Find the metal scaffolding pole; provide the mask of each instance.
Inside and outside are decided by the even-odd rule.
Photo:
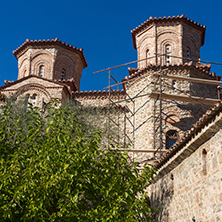
[[[208,105],[213,104],[220,99],[220,93],[218,93],[218,100],[210,98],[194,97],[190,95],[186,95],[186,91],[181,95],[175,95],[175,93],[166,93],[165,91],[169,84],[163,80],[166,79],[170,79],[180,81],[184,81],[214,85],[220,85],[221,82],[214,80],[195,78],[173,75],[167,75],[166,72],[170,68],[162,69],[160,64],[160,69],[151,73],[146,73],[136,76],[137,81],[151,75],[155,79],[146,85],[134,95],[130,93],[125,92],[126,98],[123,99],[118,96],[114,100],[112,96],[113,91],[112,87],[116,87],[119,92],[119,85],[128,84],[136,80],[134,78],[130,78],[126,79],[122,82],[118,82],[111,73],[111,70],[128,65],[147,60],[145,59],[138,60],[117,66],[105,69],[94,73],[94,74],[106,71],[109,71],[109,86],[103,89],[109,89],[108,96],[108,131],[107,144],[108,148],[111,136],[111,124],[114,124],[117,129],[117,141],[114,142],[118,145],[123,142],[125,151],[132,152],[131,156],[133,161],[136,159],[134,154],[139,152],[148,153],[153,153],[154,157],[161,155],[166,152],[164,144],[164,130],[166,126],[163,121],[163,115],[167,116],[163,112],[168,102],[172,104],[173,101],[179,101],[193,103],[206,104]],[[153,117],[153,150],[142,150],[136,149],[136,131],[151,119]],[[145,110],[148,103],[153,100],[153,115],[147,114],[148,118],[142,120],[138,120],[137,115],[141,110]],[[167,54],[157,54],[153,57],[159,57],[162,64],[163,59]],[[113,115],[111,110],[113,106],[117,108],[117,115]],[[119,105],[116,104],[125,103],[123,111],[119,110]],[[145,90],[152,85],[153,83],[153,91]],[[186,59],[186,58],[169,55],[172,57]],[[143,98],[138,104],[137,100],[141,98]],[[222,64],[210,62],[214,64],[222,65]],[[114,80],[114,84],[110,83]],[[123,131],[123,135],[122,137],[121,131]],[[130,148],[127,146],[130,145]]]

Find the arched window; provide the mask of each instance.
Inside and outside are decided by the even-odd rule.
[[[188,58],[188,62],[190,62],[191,55],[191,51],[189,47],[187,49],[187,53],[186,57]]]
[[[165,61],[167,65],[171,64],[171,55],[170,57],[171,53],[171,46],[170,45],[166,45],[165,48],[165,52],[166,56],[165,57]]]
[[[44,76],[44,66],[42,64],[39,68],[39,76],[42,77]]]
[[[32,102],[33,106],[36,106],[37,104],[37,94],[35,92],[30,98],[31,100],[31,104]]]
[[[64,80],[66,77],[66,70],[64,69],[62,69],[61,78],[61,80]]]
[[[147,49],[146,54],[146,65],[148,66],[150,62],[149,63],[150,53],[149,49]]]
[[[169,149],[177,140],[178,139],[178,135],[176,130],[169,130],[166,134],[166,149]]]
[[[202,152],[202,156],[203,170],[203,175],[207,175],[207,153],[206,149],[203,149]]]
[[[23,76],[26,77],[27,75],[27,70],[25,68]]]

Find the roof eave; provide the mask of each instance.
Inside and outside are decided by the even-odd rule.
[[[153,24],[161,23],[172,22],[172,23],[179,22],[183,22],[191,26],[195,26],[198,29],[202,31],[201,38],[202,38],[201,45],[202,46],[204,45],[205,33],[205,29],[206,27],[199,24],[187,18],[183,15],[175,17],[176,16],[165,18],[167,17],[161,18],[154,18],[150,17],[149,19],[133,30],[131,30],[131,33],[133,41],[133,46],[136,50],[137,49],[136,42],[136,35],[141,32],[146,28],[152,25]]]
[[[83,66],[85,69],[88,65],[82,48],[79,49],[63,42],[58,40],[58,38],[50,40],[41,40],[37,41],[37,40],[34,41],[27,39],[25,43],[24,43],[19,47],[15,50],[14,49],[13,53],[17,60],[18,60],[19,56],[26,50],[30,48],[28,47],[38,46],[42,46],[46,45],[51,46],[57,46],[62,47],[76,53],[80,56],[82,63],[83,61]]]

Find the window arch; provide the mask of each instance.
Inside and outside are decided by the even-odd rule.
[[[169,130],[166,134],[166,149],[168,149],[176,142],[178,138],[178,134],[176,130]]]
[[[165,57],[165,61],[167,65],[171,64],[171,55],[170,57],[171,53],[171,47],[168,43],[165,47],[165,55],[166,53]]]
[[[189,47],[187,47],[186,56],[188,58],[188,62],[190,62],[191,55],[191,51]]]
[[[39,68],[39,76],[42,77],[44,76],[44,66],[42,64]]]
[[[202,159],[203,167],[202,172],[203,170],[203,175],[207,175],[207,153],[206,149],[203,149],[202,152]]]
[[[27,69],[25,69],[23,75],[23,77],[26,77],[27,75]]]
[[[148,48],[146,51],[146,66],[148,66],[150,62],[149,63],[150,54],[150,50]]]
[[[61,80],[64,80],[66,77],[66,70],[64,69],[62,69],[61,78]]]

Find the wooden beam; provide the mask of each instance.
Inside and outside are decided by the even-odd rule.
[[[171,100],[181,101],[193,103],[209,105],[214,105],[221,101],[222,100],[215,99],[205,98],[189,96],[182,95],[178,95],[162,93],[161,96],[162,99]],[[158,99],[160,95],[160,93],[156,92],[152,92],[150,95],[151,99],[152,98]]]
[[[200,83],[205,84],[218,85],[222,85],[222,82],[220,81],[212,80],[204,79],[196,78],[188,77],[184,77],[176,75],[171,75],[161,74],[161,78],[167,78],[175,80],[183,80],[187,81]],[[156,77],[160,77],[160,74],[158,73],[154,73],[153,76]]]
[[[117,149],[115,148],[111,148],[111,150],[126,151],[131,152],[135,152],[150,153],[155,153],[153,152],[161,153],[165,153],[169,151],[165,149],[161,150],[147,149],[129,149],[123,148]],[[105,150],[109,150],[107,149],[105,148]],[[103,150],[102,148],[101,150]]]

